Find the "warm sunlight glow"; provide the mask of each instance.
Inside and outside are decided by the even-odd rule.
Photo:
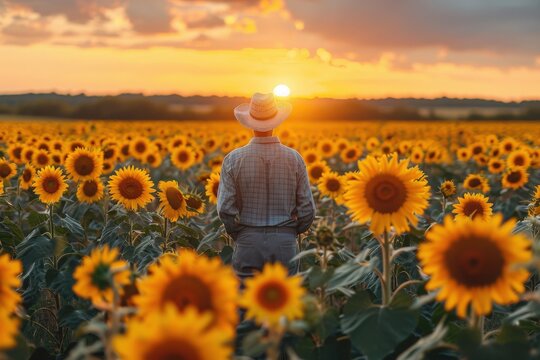
[[[286,97],[290,95],[290,90],[288,86],[283,84],[279,84],[281,85],[276,86],[273,91],[275,96],[282,97]]]

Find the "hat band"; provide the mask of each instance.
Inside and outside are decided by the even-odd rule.
[[[250,113],[251,117],[257,120],[262,120],[260,121],[267,120],[268,120],[274,117],[278,114],[278,110],[276,108],[275,110],[271,115],[267,116],[260,116],[256,115],[252,112],[250,110]]]

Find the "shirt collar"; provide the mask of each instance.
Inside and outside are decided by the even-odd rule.
[[[280,143],[280,141],[278,137],[276,136],[269,136],[267,137],[253,137],[250,141],[250,143],[263,144]]]

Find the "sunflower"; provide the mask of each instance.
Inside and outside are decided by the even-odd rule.
[[[307,170],[309,178],[312,183],[317,183],[317,182],[323,174],[330,171],[330,168],[325,161],[315,161],[307,167]]]
[[[379,235],[393,227],[398,234],[409,230],[409,222],[415,226],[418,221],[416,215],[422,214],[427,207],[430,194],[430,189],[423,174],[417,167],[408,168],[409,160],[398,161],[398,157],[395,153],[392,157],[382,156],[378,161],[373,156],[369,156],[358,164],[360,169],[358,180],[348,181],[344,197],[346,206],[350,209],[349,212],[354,220],[361,223],[371,221],[370,229],[374,234]]]
[[[520,167],[512,169],[509,169],[503,174],[502,179],[502,186],[505,188],[510,188],[516,190],[525,186],[529,180],[529,176],[525,168]]]
[[[358,148],[355,146],[349,145],[341,151],[340,156],[341,160],[346,164],[353,163],[351,162],[357,161],[360,156],[360,152]]]
[[[468,162],[471,157],[471,150],[468,148],[461,148],[457,150],[457,159],[463,162]]]
[[[456,187],[453,181],[451,180],[446,180],[440,185],[439,190],[445,198],[448,198],[456,194]]]
[[[481,175],[477,174],[469,174],[465,179],[463,185],[465,189],[472,190],[477,190],[486,193],[490,191],[490,186],[487,179]]]
[[[380,143],[379,139],[375,137],[372,137],[368,139],[366,143],[366,148],[369,150],[367,151],[372,151],[378,147],[379,147]]]
[[[155,151],[150,152],[146,154],[144,160],[143,158],[143,162],[147,163],[150,167],[155,168],[159,167],[162,163],[162,157],[156,147]]]
[[[318,152],[317,151],[313,149],[310,149],[302,153],[303,158],[306,164],[311,164],[317,161],[319,161],[320,157]]]
[[[204,149],[207,154],[208,152],[208,154],[213,152],[219,147],[220,143],[218,138],[210,137],[204,141],[203,146]]]
[[[228,344],[231,339],[227,334],[217,329],[208,329],[212,319],[212,315],[208,313],[202,315],[190,307],[180,312],[173,306],[167,306],[162,312],[153,312],[143,319],[133,319],[127,323],[127,330],[125,334],[117,336],[113,340],[114,348],[120,358],[134,360],[164,360],[173,359],[206,360],[226,360],[232,357],[232,349]]]
[[[173,153],[175,149],[182,146],[186,146],[186,145],[188,141],[187,137],[183,135],[175,135],[174,137],[169,140],[168,146],[169,152]]]
[[[73,273],[73,277],[76,281],[73,287],[73,291],[81,298],[89,299],[96,307],[101,308],[113,302],[114,293],[113,284],[121,295],[122,293],[123,285],[130,283],[130,273],[128,269],[128,264],[122,260],[118,260],[119,251],[115,248],[111,249],[106,245],[101,248],[95,248],[89,256],[85,256],[80,264]]]
[[[179,219],[177,218],[187,215],[187,209],[186,200],[178,185],[177,181],[160,181],[158,186],[160,191],[159,196],[160,202],[159,209],[168,220],[175,222]]]
[[[218,192],[220,181],[220,173],[216,172],[215,172],[210,175],[210,177],[207,181],[205,188],[205,193],[208,198],[210,202],[210,203],[217,204],[217,200]]]
[[[187,212],[187,216],[190,217],[196,216],[202,214],[205,210],[205,204],[203,200],[200,195],[194,194],[187,194],[185,198],[186,198]]]
[[[268,263],[264,267],[262,272],[245,281],[245,289],[239,301],[239,305],[247,309],[246,318],[255,320],[258,324],[267,324],[271,326],[278,326],[283,317],[289,321],[299,319],[303,316],[304,311],[303,307],[302,298],[305,294],[305,290],[302,286],[302,278],[298,276],[289,277],[287,270],[284,266],[279,263]]]
[[[185,170],[192,166],[195,162],[195,154],[192,148],[187,146],[182,145],[175,148],[171,155],[171,161],[177,168],[181,170]]]
[[[65,156],[62,152],[54,150],[50,153],[50,156],[52,164],[59,166],[59,165],[63,165]]]
[[[489,199],[481,194],[466,193],[463,197],[458,198],[458,203],[453,205],[454,207],[453,213],[456,214],[456,218],[474,219],[479,218],[485,220],[492,216],[492,208],[493,204],[489,202]]]
[[[25,145],[22,152],[22,162],[31,163],[33,158],[33,154],[35,151],[35,150],[32,146],[28,145]]]
[[[23,163],[22,152],[23,152],[24,146],[19,144],[13,144],[8,147],[8,153],[10,160],[14,161],[15,163],[19,164]]]
[[[318,181],[318,188],[321,194],[329,197],[333,199],[338,198],[343,195],[346,183],[344,178],[338,174],[332,171],[328,171],[321,176]]]
[[[117,164],[113,161],[104,161],[103,164],[103,174],[110,174],[114,169],[116,165]]]
[[[139,312],[143,317],[163,309],[169,304],[182,311],[189,307],[193,307],[200,313],[209,312],[212,316],[212,325],[229,331],[236,325],[238,318],[236,309],[238,281],[230,267],[222,264],[220,258],[209,258],[205,256],[201,256],[192,250],[181,249],[177,257],[166,256],[161,258],[159,262],[150,266],[149,275],[138,282],[139,295],[134,298],[134,302],[139,307]]]
[[[28,190],[32,185],[36,172],[35,168],[30,164],[26,164],[24,169],[22,173],[19,178],[20,184],[20,188],[24,190]]]
[[[104,187],[99,177],[94,179],[86,180],[80,183],[79,183],[76,194],[79,201],[85,203],[93,203],[98,201],[102,199],[104,194]]]
[[[0,181],[0,195],[4,194],[4,185],[3,181]]]
[[[516,168],[520,167],[527,168],[531,165],[531,158],[529,152],[525,150],[516,150],[514,151],[508,155],[507,160],[507,167],[510,168]]]
[[[514,139],[509,137],[510,138],[506,138],[499,143],[499,148],[501,153],[504,154],[508,154],[512,152],[517,146],[517,143]]]
[[[132,166],[128,166],[117,170],[114,175],[111,176],[108,183],[108,188],[112,198],[123,205],[126,209],[136,211],[140,208],[144,207],[153,200],[152,192],[156,191],[152,188],[153,184],[148,174],[145,170],[138,169]]]
[[[21,301],[21,297],[15,289],[21,286],[21,280],[18,278],[22,271],[22,263],[18,260],[12,260],[8,254],[0,255],[0,313],[4,312],[9,313],[13,312]]]
[[[0,181],[3,180],[8,180],[15,176],[17,172],[16,164],[8,161],[8,160],[4,158],[0,158]]]
[[[411,152],[410,161],[416,164],[420,163],[424,160],[425,154],[424,156],[424,151],[419,147],[414,147]]]
[[[505,164],[503,160],[496,158],[492,158],[488,163],[488,168],[490,172],[490,173],[495,174],[501,173],[503,170],[504,172]]]
[[[326,140],[321,141],[317,144],[317,148],[318,152],[322,155],[323,158],[328,158],[333,156],[336,151],[336,148],[333,142],[329,139],[324,139]]]
[[[67,156],[65,163],[65,167],[71,176],[75,181],[89,180],[97,177],[102,173],[103,167],[103,153],[100,151],[87,148],[79,148]]]
[[[14,316],[8,312],[7,312],[2,309],[0,312],[0,321],[2,332],[0,339],[0,351],[4,349],[9,349],[15,346],[17,342],[16,337],[18,333],[19,324],[19,320]]]
[[[34,152],[32,156],[32,164],[37,168],[42,168],[46,166],[51,165],[52,161],[51,159],[48,151],[43,149],[39,149]]]
[[[41,202],[48,204],[52,204],[58,202],[68,187],[64,176],[61,169],[53,166],[48,166],[40,169],[33,183],[34,192],[38,195]]]
[[[137,159],[142,160],[150,149],[151,149],[151,145],[149,139],[145,137],[136,137],[130,141],[129,147],[129,151],[131,155]]]
[[[473,157],[477,156],[484,153],[485,151],[485,146],[484,144],[480,142],[478,142],[471,144],[469,147],[470,152]]]
[[[529,275],[528,270],[515,266],[530,261],[532,256],[528,239],[520,234],[511,234],[516,222],[511,220],[503,224],[502,215],[498,214],[485,221],[479,218],[471,220],[458,219],[454,222],[450,216],[446,217],[443,225],[436,225],[427,232],[425,242],[419,246],[418,255],[423,271],[432,277],[425,286],[427,290],[438,290],[437,301],[445,301],[445,310],[457,309],[458,316],[466,317],[468,305],[472,304],[472,311],[480,316],[491,312],[493,302],[503,305],[511,304],[519,300],[518,294],[525,290],[524,283]]]

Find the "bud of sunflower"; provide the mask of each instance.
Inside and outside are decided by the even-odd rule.
[[[334,234],[332,230],[326,226],[321,226],[316,230],[316,240],[318,245],[323,246],[329,246],[333,244],[334,240]]]
[[[456,187],[453,181],[451,180],[446,180],[441,184],[439,189],[445,198],[448,198],[456,194]]]

